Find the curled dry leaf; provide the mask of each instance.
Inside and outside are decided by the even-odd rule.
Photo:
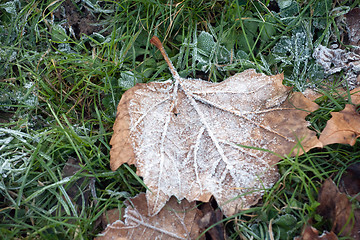
[[[329,232],[325,231],[322,235],[319,236],[319,231],[311,226],[307,225],[303,230],[302,235],[298,237],[295,237],[294,240],[339,240],[334,232]]]
[[[360,115],[356,105],[360,104],[360,87],[351,91],[351,100],[354,105],[350,104],[346,104],[345,108],[339,112],[335,112],[331,113],[332,117],[327,123],[325,128],[321,134],[319,140],[325,145],[336,143],[349,144],[352,146],[356,143],[356,139],[360,136]]]
[[[208,234],[210,239],[215,240],[223,240],[227,239],[226,237],[225,230],[223,222],[222,224],[223,215],[219,209],[214,210],[210,203],[210,201],[199,206],[200,209],[202,213],[202,216],[200,220],[199,218],[198,224],[201,230],[204,231],[211,227],[206,233]]]
[[[346,14],[345,15],[345,19],[347,32],[348,34],[349,44],[356,45],[360,45],[360,8],[354,8]]]
[[[269,152],[270,150],[280,155],[289,154],[300,139],[303,150],[307,151],[312,148],[322,146],[313,132],[307,128],[308,124],[305,118],[309,112],[316,110],[318,106],[300,93],[295,93],[288,98],[291,89],[282,85],[283,75],[268,76],[257,73],[252,69],[228,78],[220,83],[212,83],[197,79],[185,79],[180,77],[172,65],[158,39],[153,37],[152,42],[159,48],[169,65],[174,79],[164,82],[153,82],[145,84],[139,84],[124,93],[117,109],[118,113],[114,126],[114,133],[111,140],[111,168],[114,170],[124,163],[135,164],[138,175],[143,177],[145,183],[150,190],[146,194],[150,215],[159,212],[169,198],[174,195],[180,200],[185,198],[191,201],[197,200],[206,202],[213,195],[226,216],[234,215],[238,210],[254,205],[261,196],[264,189],[271,187],[278,178],[278,173],[275,165],[281,158]],[[263,148],[269,151],[261,151],[253,148]],[[246,148],[239,145],[254,147]]]
[[[349,196],[354,197],[360,202],[360,164],[359,162],[351,165],[350,165],[342,175],[340,181],[339,186],[339,190],[344,193],[348,194]]]
[[[352,205],[346,194],[340,192],[336,185],[331,179],[327,179],[323,184],[319,192],[318,201],[320,204],[317,210],[318,214],[331,221],[333,226],[331,230],[335,233],[341,236],[346,236],[350,237],[354,239],[360,239],[360,209],[353,209]]]
[[[118,220],[107,226],[107,227],[95,240],[115,240],[120,239],[124,240],[145,239],[164,239],[168,240],[191,239],[197,239],[202,232],[197,224],[201,216],[200,210],[196,208],[196,203],[190,203],[185,200],[180,203],[173,197],[169,201],[163,209],[156,216],[148,216],[148,212],[145,194],[142,193],[124,203],[127,205],[124,216],[123,215],[124,221]],[[205,238],[201,237],[200,240]]]
[[[336,49],[331,49],[321,45],[319,45],[315,50],[314,48],[313,56],[316,60],[316,62],[324,68],[326,74],[333,74],[342,71],[344,71],[345,74],[343,83],[344,87],[348,86],[352,89],[359,85],[358,78],[360,67],[360,55],[354,52],[341,49],[340,48]]]

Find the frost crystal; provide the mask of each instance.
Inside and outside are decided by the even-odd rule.
[[[234,215],[238,210],[249,207],[257,202],[265,189],[271,187],[278,175],[275,164],[279,161],[279,155],[288,154],[297,144],[297,139],[301,140],[302,148],[293,152],[299,154],[312,148],[322,146],[314,132],[310,131],[305,120],[306,112],[296,109],[300,107],[310,111],[317,110],[317,105],[304,97],[301,93],[295,93],[288,99],[289,88],[282,85],[283,75],[268,76],[256,73],[254,69],[247,70],[242,73],[232,76],[220,83],[212,83],[196,79],[181,78],[173,66],[158,38],[153,36],[151,43],[158,47],[165,59],[173,76],[174,81],[160,82],[152,82],[145,84],[138,84],[123,95],[118,107],[117,119],[114,124],[114,132],[111,142],[111,167],[114,171],[123,163],[136,164],[138,174],[144,178],[144,182],[149,189],[146,194],[150,215],[155,215],[161,210],[172,195],[181,201],[184,197],[189,201],[208,201],[213,195],[226,216]],[[269,151],[260,151],[256,149],[266,149]],[[278,155],[270,153],[275,151]]]
[[[27,152],[22,152],[18,147],[18,142],[25,142],[30,139],[30,140],[34,138],[32,136],[21,132],[5,128],[0,128],[0,175],[4,178],[10,177],[14,179],[22,175],[26,168],[29,162],[30,157]]]
[[[324,46],[320,45],[314,50],[313,56],[316,60],[318,64],[319,64],[325,69],[325,73],[330,75],[341,71],[345,71],[345,78],[347,82],[351,89],[355,87],[358,83],[357,79],[360,69],[360,56],[357,54],[352,52],[348,52],[342,49],[330,49]]]
[[[276,181],[278,174],[274,165],[279,158],[267,152],[247,149],[241,145],[267,149],[282,154],[288,153],[296,143],[295,135],[304,136],[308,140],[313,137],[317,140],[314,133],[309,132],[306,121],[298,117],[297,113],[308,115],[300,110],[294,115],[292,105],[284,105],[289,89],[281,85],[282,78],[278,76],[269,77],[262,74],[256,74],[254,70],[247,70],[220,83],[215,84],[199,80],[178,78],[174,83],[170,81],[161,83],[139,84],[126,92],[118,109],[118,119],[114,126],[115,132],[111,141],[112,169],[128,157],[129,152],[122,152],[129,147],[123,145],[130,140],[135,157],[138,173],[152,192],[146,192],[151,214],[157,213],[163,206],[168,198],[173,195],[180,199],[207,201],[212,194],[220,205],[225,215],[233,215],[238,209],[246,208],[255,203],[265,190]],[[305,133],[293,123],[300,121]],[[129,131],[129,135],[119,137],[125,131]],[[119,121],[130,118],[128,123]]]

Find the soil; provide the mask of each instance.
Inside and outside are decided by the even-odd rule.
[[[65,0],[62,4],[54,13],[55,18],[60,21],[67,18],[67,23],[68,27],[71,27],[75,34],[76,38],[79,38],[82,34],[89,35],[95,32],[99,32],[102,28],[99,23],[98,16],[95,16],[94,13],[90,12],[83,2],[76,3],[70,0]]]

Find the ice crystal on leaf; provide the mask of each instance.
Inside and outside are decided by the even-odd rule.
[[[286,36],[280,39],[273,49],[273,54],[275,58],[275,61],[279,63],[279,71],[285,72],[286,80],[296,87],[298,90],[303,91],[309,86],[308,80],[310,79],[312,83],[320,81],[324,78],[324,73],[320,66],[316,64],[312,57],[312,49],[313,47],[311,42],[312,36],[309,32],[301,28],[294,32],[291,37]]]
[[[117,220],[106,227],[105,231],[100,234],[95,240],[114,239],[130,240],[135,239],[158,239],[177,240],[181,239],[186,240],[193,239],[197,239],[201,240],[205,239],[205,235],[200,236],[201,230],[198,223],[201,218],[201,211],[196,208],[196,202],[189,203],[188,201],[177,202],[175,198],[171,198],[164,208],[155,216],[148,216],[148,206],[143,203],[147,201],[144,193],[141,193],[133,198],[129,199],[125,202],[126,208],[124,211],[123,220]]]
[[[297,145],[297,139],[301,140],[302,149],[294,151],[299,153],[321,145],[314,133],[308,129],[305,116],[309,113],[300,109],[315,110],[317,105],[304,97],[301,93],[296,93],[287,98],[291,89],[282,85],[283,75],[268,76],[256,73],[253,69],[232,76],[220,83],[212,83],[197,79],[189,79],[181,78],[172,65],[158,39],[153,37],[152,42],[160,49],[170,67],[174,80],[138,84],[123,95],[118,107],[117,119],[114,125],[114,134],[111,140],[111,168],[114,170],[124,163],[133,164],[137,167],[137,174],[142,177],[149,190],[146,194],[150,214],[153,215],[160,211],[170,197],[175,196],[180,200],[185,198],[189,201],[208,201],[211,196],[215,197],[225,215],[229,216],[235,214],[239,209],[247,208],[257,202],[264,190],[272,186],[279,176],[275,165],[281,157],[270,152],[274,152],[280,155],[288,154]],[[257,150],[259,147],[270,151]],[[249,146],[253,148],[246,148],[242,146]]]

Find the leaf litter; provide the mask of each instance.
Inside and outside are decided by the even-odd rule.
[[[339,112],[331,112],[332,117],[327,123],[326,127],[322,132],[319,139],[323,144],[324,146],[330,144],[337,143],[348,144],[352,146],[355,144],[357,139],[360,135],[360,115],[358,110],[358,106],[360,103],[360,88],[357,88],[351,91],[350,90],[352,104],[346,104],[344,109]]]
[[[354,8],[346,14],[344,15],[345,17],[346,27],[350,44],[359,46],[360,34],[360,8]]]
[[[196,208],[195,202],[191,203],[185,200],[180,203],[177,202],[176,198],[172,197],[164,208],[155,216],[149,216],[147,206],[144,202],[146,202],[146,197],[144,193],[141,193],[135,197],[130,199],[125,202],[126,208],[123,216],[124,220],[118,220],[108,225],[104,232],[99,235],[95,240],[110,239],[121,239],[125,240],[142,239],[165,239],[169,240],[176,239],[197,239],[200,234],[200,228],[197,223],[201,216],[201,211]],[[204,239],[204,236],[199,238],[199,240]]]
[[[114,126],[114,133],[111,140],[111,169],[115,170],[124,163],[135,164],[138,175],[143,177],[144,182],[149,189],[146,193],[149,215],[156,215],[173,195],[180,200],[185,198],[189,201],[200,201],[207,202],[213,195],[226,217],[257,203],[265,189],[271,188],[278,178],[276,164],[282,156],[288,154],[295,148],[293,154],[301,154],[315,147],[322,147],[314,132],[307,128],[308,123],[305,119],[309,112],[315,110],[319,107],[300,93],[293,93],[289,98],[290,88],[282,85],[283,75],[268,76],[257,73],[251,69],[235,75],[219,83],[212,83],[197,79],[185,79],[180,77],[167,56],[158,37],[153,37],[151,42],[159,48],[168,64],[174,79],[163,82],[152,82],[145,84],[138,84],[124,93],[117,109],[117,116]]]
[[[322,222],[328,223],[323,228],[323,233],[319,237],[319,231],[309,224],[314,222],[312,218],[304,227],[301,236],[294,238],[294,240],[310,240],[314,239],[331,240],[336,240],[340,237],[349,237],[352,239],[356,240],[360,239],[360,210],[358,206],[360,190],[360,163],[358,162],[347,167],[341,176],[338,187],[330,177],[324,181],[319,191],[318,198],[319,205],[316,210],[317,214],[323,218]]]
[[[314,49],[313,56],[317,63],[323,67],[327,76],[330,76],[336,73],[343,72],[344,74],[344,80],[342,83],[344,87],[348,87],[352,90],[360,85],[360,50],[359,46],[360,32],[359,28],[360,24],[360,8],[355,8],[338,18],[338,25],[341,26],[340,36],[341,42],[339,40],[339,44],[332,44],[329,48],[325,46],[319,45]],[[343,46],[347,46],[345,50]],[[332,36],[336,39],[338,37]]]
[[[341,192],[335,184],[331,179],[327,179],[323,184],[319,192],[318,201],[320,204],[316,212],[326,219],[331,221],[332,227],[332,231],[337,234],[341,236],[346,236],[350,237],[354,239],[360,239],[360,210],[353,207],[351,202],[346,194]]]
[[[211,228],[206,232],[210,238],[211,239],[218,240],[223,240],[227,239],[226,236],[224,224],[222,222],[223,216],[222,212],[217,207],[216,211],[212,206],[210,202],[209,202],[201,204],[198,208],[202,211],[202,217],[199,219],[198,224],[202,232],[209,228]],[[207,236],[206,239],[209,239]]]
[[[334,232],[330,232],[324,231],[319,237],[319,231],[313,227],[308,225],[306,226],[305,226],[302,232],[301,236],[295,237],[294,240],[338,240],[337,236],[336,235]]]
[[[90,196],[92,196],[94,204],[96,204],[97,200],[95,188],[95,177],[88,177],[84,176],[77,179],[77,180],[67,186],[65,184],[67,194],[71,199],[74,204],[75,202],[79,212],[85,207],[90,206]],[[62,171],[62,177],[65,178],[74,176],[82,171],[79,160],[75,158],[69,157]],[[89,173],[86,170],[85,173]]]

